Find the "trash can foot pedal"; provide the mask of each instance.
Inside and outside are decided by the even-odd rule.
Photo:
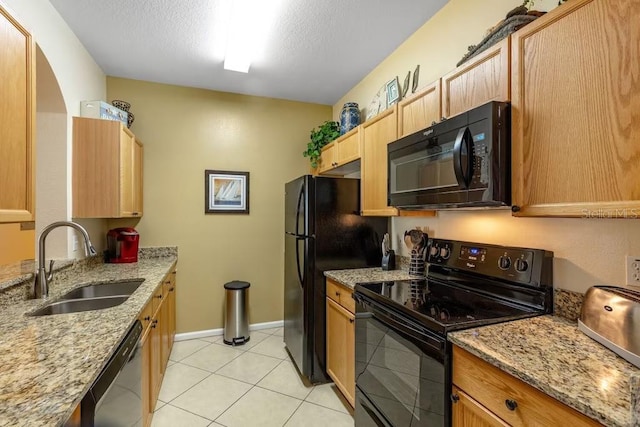
[[[223,340],[224,343],[230,345],[242,345],[249,341],[250,339],[250,337],[236,337],[238,338],[233,338],[231,341]]]

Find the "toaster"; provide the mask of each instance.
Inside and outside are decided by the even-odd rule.
[[[630,289],[612,286],[593,286],[586,293],[578,323],[579,329],[588,336],[611,350],[634,365],[640,368],[640,292]]]

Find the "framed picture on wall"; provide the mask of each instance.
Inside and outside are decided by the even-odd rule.
[[[234,213],[249,214],[249,172],[243,172],[212,170],[205,170],[205,213]]]

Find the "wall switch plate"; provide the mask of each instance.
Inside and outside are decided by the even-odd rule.
[[[626,256],[626,284],[629,286],[640,286],[640,257],[632,256]]]

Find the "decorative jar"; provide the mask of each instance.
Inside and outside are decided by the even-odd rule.
[[[344,104],[340,114],[340,134],[342,135],[346,133],[360,124],[360,111],[357,103],[349,102]]]

